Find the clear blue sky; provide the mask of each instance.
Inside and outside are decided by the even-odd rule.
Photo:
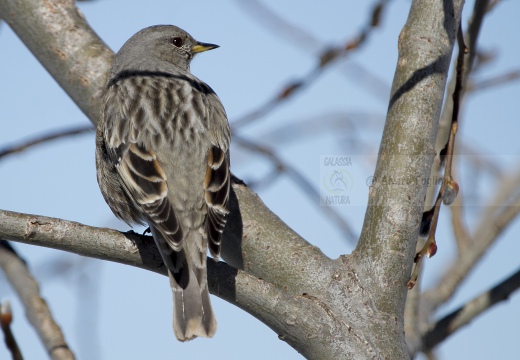
[[[73,350],[80,359],[199,359],[205,357],[236,359],[297,359],[302,358],[266,326],[232,305],[212,297],[220,329],[213,340],[199,339],[183,345],[176,341],[171,327],[172,303],[168,281],[165,277],[117,264],[86,259],[51,250],[16,244],[41,283],[42,291]],[[293,43],[259,23],[235,1],[158,1],[152,2],[111,0],[79,4],[88,22],[112,49],[117,50],[132,35],[143,27],[156,24],[174,24],[188,30],[197,40],[219,44],[220,48],[199,56],[192,65],[192,72],[213,87],[221,99],[232,122],[268,99],[286,83],[307,73],[316,63],[314,43]],[[296,142],[294,131],[288,131],[286,138],[273,144],[283,159],[297,167],[316,188],[320,188],[320,156],[335,154],[363,156],[376,153],[387,107],[387,99],[397,58],[397,37],[406,19],[410,1],[399,0],[391,3],[384,16],[382,27],[374,32],[367,45],[351,56],[350,61],[331,66],[309,89],[279,107],[259,123],[244,129],[241,136],[268,142],[277,128],[310,119],[322,119],[325,124],[337,117],[352,120],[352,127],[337,128],[317,125],[315,135]],[[9,210],[62,218],[100,227],[107,226],[128,230],[127,225],[117,222],[99,193],[95,175],[93,133],[69,140],[55,142],[0,161],[0,208]],[[0,31],[0,92],[1,146],[50,130],[89,123],[85,117],[6,25],[2,24]],[[469,97],[462,115],[460,140],[511,170],[518,166],[519,103],[520,83],[516,82]],[[497,306],[462,330],[439,348],[442,359],[465,359],[513,358],[517,353],[517,336],[520,330],[520,297],[515,294],[509,301]],[[281,177],[273,186],[257,191],[268,206],[302,236],[332,257],[351,252],[353,248],[320,210],[318,202],[309,198],[289,179]],[[311,34],[325,46],[351,39],[367,21],[372,2],[343,2],[328,0],[303,5],[301,1],[271,1],[263,1],[279,15]],[[519,2],[508,1],[500,4],[486,20],[480,41],[484,49],[496,52],[498,59],[480,72],[478,78],[483,79],[520,67],[520,49],[517,45]],[[514,271],[518,265],[520,226],[516,223],[510,227],[444,311],[450,311]],[[0,299],[9,298],[13,303],[15,320],[13,328],[26,359],[46,359],[41,342],[27,322],[14,294],[0,274]],[[437,255],[426,263],[427,272],[423,286],[440,274],[454,256],[448,211],[444,208],[438,237],[439,249]],[[232,147],[232,171],[240,177],[250,181],[269,171],[267,163],[238,147]],[[359,64],[382,80],[377,96],[355,81]],[[365,208],[362,203],[336,208],[360,233]],[[361,198],[366,200],[364,181],[372,172],[374,164],[368,161],[356,179]],[[57,262],[83,266],[63,277],[55,275]],[[491,195],[490,180],[484,179],[481,196]],[[474,3],[468,0],[464,13],[465,25]],[[353,139],[365,143],[363,150],[352,150]],[[476,182],[469,174],[462,188]],[[8,358],[5,348],[0,345],[0,359]]]

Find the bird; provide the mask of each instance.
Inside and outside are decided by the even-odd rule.
[[[212,88],[190,73],[190,64],[196,54],[220,47],[214,44],[199,42],[185,31],[173,25],[156,25],[141,30],[131,37],[115,55],[104,90],[101,111],[96,133],[96,166],[98,183],[102,194],[115,216],[132,226],[136,224],[148,226],[168,273],[173,296],[173,329],[177,339],[184,342],[199,337],[212,338],[218,328],[209,297],[206,264],[208,247],[213,258],[218,259],[223,231],[229,211],[230,171],[229,151],[231,132],[224,107]]]

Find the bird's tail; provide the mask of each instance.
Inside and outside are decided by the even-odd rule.
[[[174,302],[174,318],[173,322],[174,332],[178,340],[183,341],[188,341],[198,336],[210,338],[214,335],[217,329],[217,324],[210,301],[206,273],[206,249],[207,245],[203,243],[204,239],[200,232],[191,230],[187,235],[184,241],[187,248],[187,259],[189,270],[189,280],[186,288],[182,289],[169,271],[170,282],[173,294]]]
[[[194,276],[190,276],[190,280],[187,288],[183,290],[177,286],[173,277],[169,273],[172,287],[174,302],[174,318],[173,322],[174,332],[178,340],[183,341],[187,341],[193,339],[198,336],[212,338],[217,328],[217,323],[211,305],[209,298],[209,293],[207,287],[201,290]]]

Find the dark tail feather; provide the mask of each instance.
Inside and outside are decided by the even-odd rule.
[[[189,268],[187,262],[185,250],[183,249],[177,252],[171,248],[158,229],[156,229],[153,225],[149,225],[155,242],[158,248],[165,265],[174,278],[177,284],[183,289],[188,286],[189,278]]]

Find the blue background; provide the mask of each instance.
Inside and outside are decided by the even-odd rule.
[[[302,41],[291,40],[263,21],[258,10],[248,11],[241,1],[162,1],[109,0],[80,3],[79,7],[94,30],[115,51],[139,29],[156,24],[174,24],[188,30],[197,40],[219,44],[220,48],[197,57],[190,69],[195,75],[212,86],[222,100],[231,123],[269,99],[291,81],[308,73],[317,63],[316,55],[330,44],[340,44],[355,37],[368,20],[372,2],[337,1],[303,2],[294,0],[262,2],[280,16],[313,36]],[[40,283],[42,292],[77,357],[81,359],[199,359],[205,357],[233,359],[300,359],[300,355],[276,336],[269,328],[239,309],[212,296],[220,328],[213,340],[200,339],[184,344],[175,341],[172,329],[172,300],[167,278],[123,265],[84,258],[53,250],[16,244]],[[367,44],[344,60],[332,65],[309,88],[282,104],[260,121],[236,131],[242,136],[272,146],[284,160],[297,168],[316,188],[320,189],[320,157],[327,155],[355,155],[356,159],[376,154],[388,104],[388,96],[397,58],[397,39],[408,13],[410,1],[392,1],[386,9],[381,27],[372,32]],[[0,209],[68,219],[95,226],[129,230],[126,225],[116,221],[101,196],[96,182],[94,158],[94,137],[92,133],[38,147],[0,160]],[[90,123],[87,119],[5,24],[0,29],[0,98],[0,146],[14,144],[35,134]],[[506,174],[519,166],[519,82],[512,82],[470,95],[465,101],[458,140],[492,159]],[[288,177],[280,176],[272,186],[257,188],[262,200],[299,234],[333,258],[352,251],[353,246],[320,208],[319,200],[310,198]],[[515,293],[509,301],[494,307],[443,343],[438,352],[442,359],[466,359],[512,358],[516,356],[520,309],[519,297]],[[510,1],[499,4],[485,21],[479,42],[485,50],[496,52],[497,58],[477,74],[477,79],[486,79],[520,67],[520,49],[517,45],[519,2]],[[519,264],[518,222],[509,227],[449,303],[439,311],[446,313],[469,300],[514,271]],[[0,298],[12,300],[14,315],[13,330],[27,359],[45,359],[46,354],[14,294],[0,273]],[[436,256],[426,262],[426,273],[420,286],[427,288],[454,259],[455,254],[448,209],[443,207],[438,236],[439,250]],[[232,149],[232,171],[246,181],[259,180],[272,166],[258,155],[236,146]],[[483,204],[496,190],[493,176],[470,177],[460,182],[462,189],[475,189]],[[359,234],[366,208],[360,205],[335,208]],[[381,81],[370,88],[360,78],[360,66]],[[312,121],[311,130],[301,135],[290,126]],[[468,209],[468,224],[473,230],[480,207]],[[374,163],[367,161],[365,173],[358,176],[361,184],[373,171]],[[467,22],[474,2],[468,1],[465,6],[463,27]],[[0,359],[10,357],[4,347],[0,345]],[[284,137],[274,136],[284,128]],[[366,192],[366,186],[359,186],[357,191]]]

